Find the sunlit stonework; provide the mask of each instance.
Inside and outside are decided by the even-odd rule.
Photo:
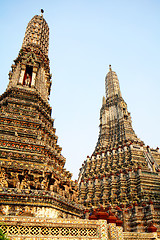
[[[51,217],[56,218],[60,217],[71,218],[79,218],[81,215],[82,206],[78,205],[77,198],[77,191],[78,187],[76,182],[71,180],[72,174],[64,168],[65,160],[61,153],[62,148],[57,143],[58,138],[55,134],[56,130],[53,126],[55,121],[51,118],[51,108],[48,102],[51,86],[51,78],[48,55],[49,39],[49,27],[42,15],[40,16],[37,15],[32,18],[27,27],[22,46],[9,74],[9,83],[6,91],[1,95],[0,100],[0,159],[1,168],[0,175],[0,189],[1,205],[0,210],[2,215]]]

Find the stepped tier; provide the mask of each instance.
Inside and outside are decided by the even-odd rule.
[[[90,158],[89,155],[82,165],[79,175],[79,200],[88,210],[92,207],[98,207],[101,203],[105,208],[110,204],[114,208],[123,204],[127,210],[129,205],[135,203],[141,204],[150,200],[153,201],[153,205],[154,211],[151,212],[147,220],[144,216],[144,211],[140,210],[141,215],[140,219],[146,219],[146,221],[150,221],[149,219],[154,219],[156,226],[160,226],[159,218],[160,212],[160,184],[160,155],[159,148],[155,149],[152,149],[144,144],[136,135],[132,127],[132,123],[130,114],[127,109],[127,105],[123,99],[121,93],[118,78],[115,72],[113,72],[110,65],[109,72],[106,77],[106,98],[103,97],[102,107],[100,111],[100,131],[98,141],[94,151]],[[134,227],[131,227],[131,223],[128,216],[128,220],[124,220],[128,227],[129,231],[135,231],[138,227],[139,223],[135,221]],[[145,232],[145,227],[140,227],[144,230]]]

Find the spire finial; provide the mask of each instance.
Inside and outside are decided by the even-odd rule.
[[[111,65],[109,65],[109,71],[112,71]]]
[[[44,11],[45,10],[41,9],[41,16],[43,16]]]

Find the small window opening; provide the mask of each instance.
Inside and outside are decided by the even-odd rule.
[[[26,66],[26,69],[23,82],[23,85],[30,87],[31,87],[32,75],[33,68],[30,66]]]

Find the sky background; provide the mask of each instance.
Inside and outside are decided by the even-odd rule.
[[[117,73],[123,98],[126,102],[133,121],[133,127],[138,137],[151,147],[155,148],[160,145],[160,36],[160,0],[136,0],[132,1],[114,0],[110,1],[106,0],[31,0],[24,1],[20,0],[0,0],[0,7],[1,11],[0,18],[0,50],[1,54],[0,61],[0,95],[4,92],[8,83],[8,73],[14,60],[17,56],[22,44],[26,28],[28,23],[34,15],[40,14],[40,8],[44,9],[44,16],[50,28],[50,42],[49,51],[50,65],[52,76],[52,85],[50,103],[52,107],[52,116],[55,120],[56,134],[58,137],[58,143],[62,148],[62,154],[67,158],[65,167],[73,173],[73,179],[76,179],[80,168],[87,155],[91,155],[94,150],[98,138],[99,128],[99,115],[102,102],[102,98],[105,93],[105,77],[108,71],[109,64],[111,64],[113,70]]]

